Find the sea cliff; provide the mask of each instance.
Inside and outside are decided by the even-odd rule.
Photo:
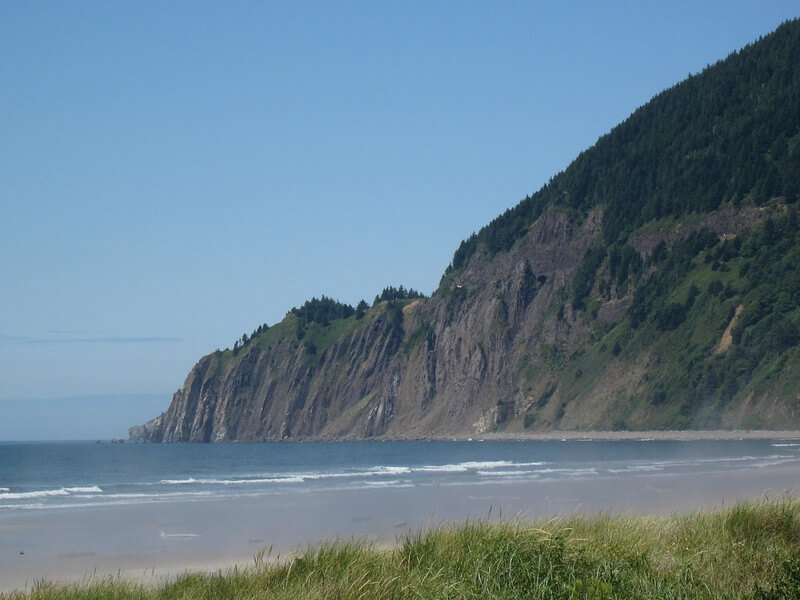
[[[291,311],[280,323],[259,328],[231,349],[215,352],[199,360],[164,414],[130,430],[131,438],[156,442],[309,439],[414,438],[552,430],[585,429],[797,428],[800,420],[800,192],[800,23],[795,21],[655,97],[581,155],[542,188],[462,242],[436,290],[428,299],[399,294],[354,308],[324,299]]]

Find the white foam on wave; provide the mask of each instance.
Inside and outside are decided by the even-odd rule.
[[[368,473],[387,474],[406,474],[411,472],[411,468],[404,466],[377,466],[369,469]]]
[[[4,487],[0,487],[0,493],[6,492],[10,492],[10,488]]]
[[[58,489],[34,491],[30,492],[12,492],[0,493],[0,500],[11,499],[17,499],[42,498],[54,496],[68,496],[69,492],[63,488]]]
[[[462,473],[470,471],[485,470],[502,468],[511,469],[545,465],[545,462],[480,461],[466,461],[466,462],[435,465],[412,466],[396,465],[379,465],[363,470],[331,472],[299,472],[283,474],[264,473],[230,478],[203,478],[189,477],[181,479],[162,479],[159,483],[165,485],[218,485],[222,486],[256,484],[291,484],[330,479],[363,479],[376,477],[406,475],[416,473]]]
[[[159,483],[169,485],[190,485],[194,484],[207,485],[232,485],[253,484],[276,483],[302,483],[305,477],[298,475],[291,476],[258,477],[229,479],[205,478],[190,478],[178,480],[166,479],[162,479]]]
[[[358,479],[408,474],[415,470],[408,467],[381,466],[371,468],[365,471],[334,472],[328,473],[306,473],[299,475],[304,480],[348,479]]]
[[[62,488],[66,491],[71,494],[93,494],[102,493],[103,491],[100,487],[95,485],[96,486],[72,487]]]
[[[545,465],[545,462],[524,462],[502,461],[467,461],[459,463],[439,465],[432,465],[420,467],[411,467],[412,472],[464,472],[472,470],[487,470],[491,469],[539,466]]]
[[[379,473],[363,471],[365,472],[341,472],[323,473],[319,472],[313,473],[304,473],[291,475],[288,477],[299,477],[305,480],[312,480],[329,479],[342,478],[365,477],[374,476]]]
[[[469,470],[468,467],[458,464],[449,464],[445,465],[432,465],[428,466],[416,467],[414,469],[415,472],[466,472]]]
[[[775,447],[800,447],[800,443],[773,443],[772,446]]]
[[[251,476],[245,476],[234,478],[197,478],[191,477],[183,479],[163,479],[158,483],[166,485],[222,485],[226,486],[256,484],[285,484],[328,479],[357,478],[373,477],[384,475],[408,474],[412,471],[407,467],[389,467],[379,466],[366,471],[338,472],[329,473],[317,472],[293,473],[281,475],[264,474]]]
[[[0,488],[0,500],[12,500],[31,499],[62,496],[73,496],[87,494],[99,494],[104,491],[98,486],[85,486],[83,487],[69,487],[47,490],[39,490],[28,492],[10,492],[9,488]]]
[[[271,483],[302,483],[305,479],[301,476],[277,476],[273,477],[261,477],[229,479],[199,479],[194,482],[202,484],[223,485],[227,486],[236,485],[258,484]]]

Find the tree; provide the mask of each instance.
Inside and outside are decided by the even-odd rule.
[[[364,317],[365,313],[369,306],[363,298],[359,302],[356,308],[356,319],[360,319]]]
[[[307,301],[300,307],[293,308],[290,313],[295,315],[301,321],[305,324],[316,323],[327,326],[331,321],[350,317],[356,311],[353,307],[347,304],[336,301],[323,295],[319,300],[315,297]]]
[[[401,285],[397,288],[392,286],[388,286],[383,289],[380,295],[376,295],[373,306],[378,304],[384,301],[405,300],[420,298],[425,298],[424,294],[417,291],[412,288],[406,289]]]

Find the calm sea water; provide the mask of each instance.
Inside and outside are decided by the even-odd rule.
[[[538,481],[623,479],[632,480],[641,475],[673,476],[740,472],[779,465],[800,467],[800,443],[790,441],[744,440],[736,441],[660,441],[368,442],[226,444],[203,445],[97,444],[89,442],[33,443],[0,443],[0,515],[36,510],[196,501],[233,497],[261,496],[359,489],[493,485]]]

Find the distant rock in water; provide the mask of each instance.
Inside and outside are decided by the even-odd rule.
[[[416,438],[559,429],[792,428],[800,426],[800,217],[800,61],[800,21],[794,21],[654,98],[582,154],[565,171],[462,243],[430,299],[405,288],[387,288],[370,307],[363,301],[356,308],[322,297],[290,311],[282,322],[241,337],[231,349],[207,355],[196,364],[162,416],[130,429],[130,438],[155,442],[310,439]]]

